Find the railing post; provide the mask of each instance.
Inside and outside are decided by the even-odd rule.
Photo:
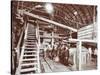
[[[37,22],[36,33],[36,39],[38,40],[37,43],[37,55],[38,67],[38,73],[40,73],[40,57],[39,59],[40,55],[39,56],[40,52],[40,37],[39,30],[39,26]]]

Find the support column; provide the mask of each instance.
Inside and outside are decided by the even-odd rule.
[[[73,64],[74,62],[73,69],[73,70],[77,70],[77,65],[76,60],[77,62],[76,57],[77,54],[76,53],[76,50],[73,57]]]
[[[54,45],[54,32],[52,30],[52,41],[51,45],[52,43],[52,49]]]
[[[78,70],[82,70],[82,66],[81,63],[82,65],[81,59],[82,61],[81,57],[82,59],[82,41],[78,40],[80,41],[77,41],[77,45],[76,54],[76,69]]]
[[[78,46],[77,51],[78,49],[77,57],[78,55],[77,59],[78,57],[78,70],[82,70],[82,65],[80,64],[82,64],[81,60],[82,56],[82,41],[78,41],[78,45],[77,43]]]
[[[70,31],[70,37],[68,37],[72,39],[72,31]]]

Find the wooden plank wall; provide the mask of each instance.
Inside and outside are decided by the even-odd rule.
[[[97,39],[97,23],[96,23],[94,24],[93,24],[83,27],[78,30],[78,39],[88,39],[92,40]]]

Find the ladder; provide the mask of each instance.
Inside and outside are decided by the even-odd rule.
[[[15,75],[24,75],[29,74],[27,75],[31,74],[38,73],[40,72],[40,67],[39,63],[40,65],[39,60],[39,53],[37,45],[36,32],[36,30],[34,26],[28,23],[25,31],[24,41],[21,53],[19,61],[18,67],[16,71]]]

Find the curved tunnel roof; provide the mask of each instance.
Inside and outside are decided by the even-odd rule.
[[[84,5],[70,4],[52,3],[54,9],[54,13],[52,14],[47,13],[44,7],[44,5],[47,3],[43,2],[30,2],[24,1],[26,2],[20,1],[17,3],[17,8],[20,9],[24,9],[31,12],[32,13],[48,19],[51,19],[56,22],[66,25],[70,27],[77,28],[77,24],[78,26],[78,28],[91,24],[94,22],[96,22],[97,10],[97,6],[95,5]]]

